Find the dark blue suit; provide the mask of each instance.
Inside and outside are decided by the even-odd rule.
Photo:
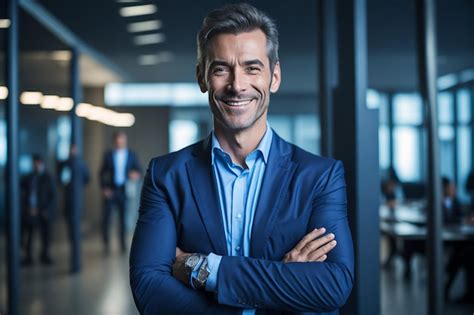
[[[337,314],[349,295],[353,284],[353,246],[347,219],[345,182],[342,164],[337,161],[312,155],[281,139],[275,133],[273,140],[254,220],[251,241],[251,257],[226,257],[226,243],[215,181],[210,160],[210,138],[175,153],[153,159],[150,163],[142,191],[140,213],[134,237],[130,261],[130,279],[135,301],[141,314],[155,314],[189,312],[194,313],[241,313],[242,308],[257,308],[259,313],[286,313],[309,312]],[[216,295],[192,290],[174,278],[172,272],[176,245],[186,252],[215,253],[224,256],[219,267]],[[326,263],[281,263],[283,256],[294,247],[301,238],[316,227],[325,227],[327,231],[335,233],[338,244],[329,254]]]
[[[100,172],[100,181],[102,189],[109,188],[112,192],[112,197],[104,199],[104,210],[102,222],[102,235],[106,253],[109,249],[109,230],[113,204],[115,204],[118,209],[120,222],[119,239],[121,248],[124,253],[126,250],[126,203],[125,184],[120,186],[115,185],[114,181],[116,172],[114,160],[114,151],[110,149],[104,156]],[[125,165],[125,179],[128,180],[128,174],[132,171],[142,172],[139,161],[135,153],[127,148],[127,159]]]

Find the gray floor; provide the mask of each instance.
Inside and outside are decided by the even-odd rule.
[[[103,256],[100,238],[95,234],[90,232],[90,236],[85,238],[83,246],[84,269],[81,274],[72,276],[68,274],[68,247],[66,242],[56,242],[53,247],[53,257],[56,263],[51,267],[45,267],[38,265],[21,269],[21,297],[20,314],[37,315],[75,314],[104,315],[138,314],[131,296],[128,279],[128,257],[119,253],[117,244],[113,244],[113,249],[109,256]],[[403,265],[401,259],[395,259],[392,269],[381,271],[381,314],[386,315],[415,314],[426,314],[426,273],[424,261],[421,257],[417,257],[412,261],[413,277],[408,281],[403,280]],[[474,311],[474,306],[465,305],[447,304],[445,310],[445,314],[454,315],[471,315]],[[456,281],[452,293],[453,297],[462,293],[462,273]],[[382,255],[384,251],[384,243],[382,242]]]

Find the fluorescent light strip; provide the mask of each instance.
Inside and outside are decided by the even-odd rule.
[[[22,92],[20,96],[20,102],[25,105],[36,105],[41,104],[43,99],[43,95],[41,92],[31,91],[24,91],[26,92]]]
[[[0,100],[3,100],[7,99],[8,95],[8,88],[5,86],[0,86]]]
[[[140,55],[138,59],[138,63],[141,65],[155,65],[159,63],[168,62],[172,61],[174,58],[174,54],[166,51],[167,52],[162,52],[157,54],[145,55]]]
[[[0,29],[5,29],[10,27],[11,23],[12,22],[8,19],[0,19]]]
[[[58,105],[60,99],[59,96],[55,95],[44,95],[40,104],[41,108],[46,109],[55,109]]]
[[[74,102],[72,98],[68,97],[61,97],[58,101],[55,110],[60,111],[69,111],[73,108]]]
[[[134,125],[135,121],[135,116],[130,113],[119,113],[109,109],[99,106],[95,106],[90,104],[84,103],[80,103],[76,108],[76,114],[80,117],[86,118],[90,120],[96,121],[104,124],[116,127],[130,127]]]
[[[122,17],[129,17],[136,16],[153,14],[153,13],[157,12],[157,6],[153,4],[147,4],[149,5],[130,6],[121,8],[119,12]]]
[[[159,33],[155,34],[139,35],[134,37],[134,43],[137,45],[142,45],[157,44],[165,41],[165,36],[166,35]]]
[[[138,3],[142,1],[139,0],[116,0],[117,3]]]
[[[158,20],[152,20],[150,21],[139,22],[131,23],[127,26],[128,33],[129,32],[133,33],[138,32],[143,32],[157,30],[161,28],[162,26],[162,22]]]

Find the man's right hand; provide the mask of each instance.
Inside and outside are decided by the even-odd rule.
[[[291,262],[324,262],[327,258],[327,253],[335,247],[337,243],[334,239],[335,235],[331,233],[327,235],[322,236],[326,231],[324,227],[319,229],[315,229],[311,232],[304,236],[298,244],[289,252],[285,255],[282,261],[286,263]]]

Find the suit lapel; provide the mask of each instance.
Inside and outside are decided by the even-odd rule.
[[[283,193],[288,191],[290,180],[296,168],[296,164],[290,159],[291,147],[274,133],[272,145],[261,188],[253,225],[251,238],[250,253],[251,257],[259,258],[263,256],[266,243],[274,225],[273,223],[277,217],[278,205]]]
[[[227,250],[225,234],[218,196],[217,189],[210,158],[210,136],[204,141],[202,146],[197,146],[194,153],[195,157],[186,163],[187,174],[192,188],[193,194],[203,223],[214,248],[214,253],[221,255],[227,255]]]

